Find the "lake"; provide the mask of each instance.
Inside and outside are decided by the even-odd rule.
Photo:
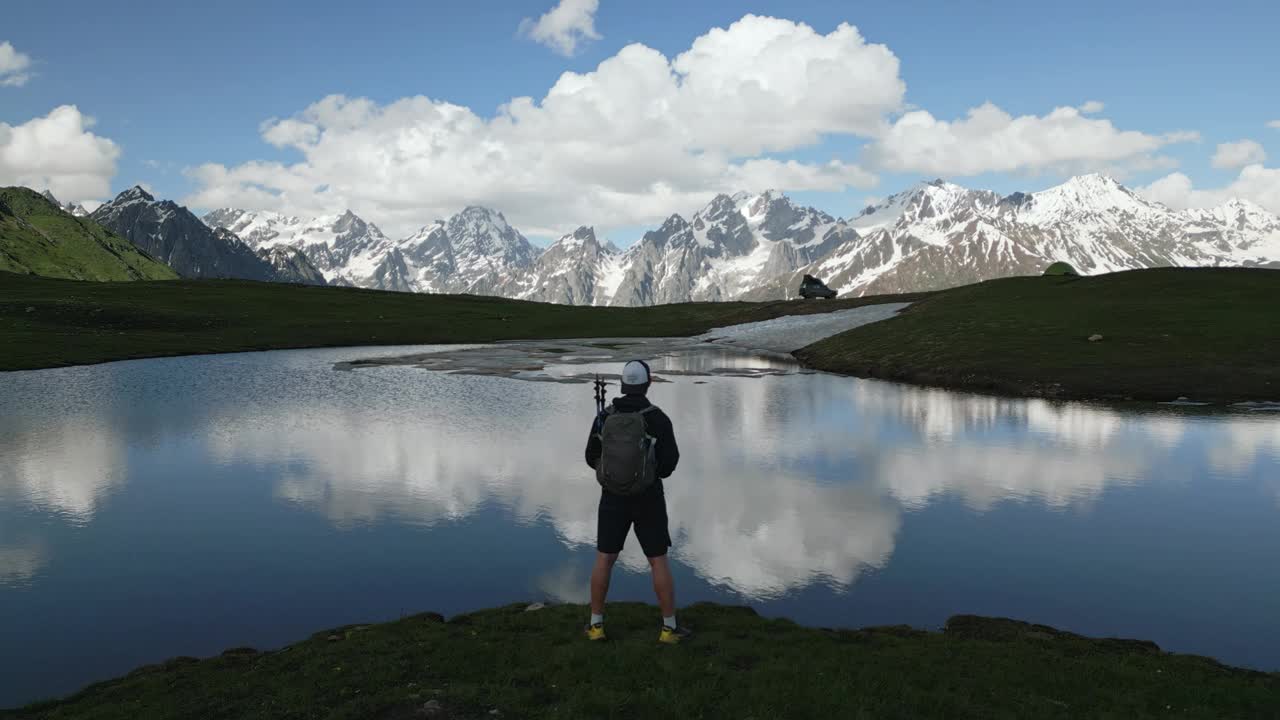
[[[651,398],[672,417],[684,456],[667,486],[679,602],[748,603],[762,613],[822,626],[912,625],[935,629],[954,613],[1011,616],[1087,634],[1148,638],[1166,648],[1262,669],[1280,669],[1280,419],[1275,413],[1147,405],[1126,407],[994,398],[803,372],[781,357],[652,343],[630,348],[548,342],[422,357],[430,348],[346,348],[145,360],[0,375],[0,708],[54,695],[175,655],[207,656],[233,646],[278,647],[328,627],[432,610],[449,614],[520,601],[586,602],[599,487],[581,458],[593,409],[591,385],[569,382],[617,366],[610,356],[660,354]],[[644,562],[631,536],[610,598],[653,601]],[[408,365],[384,359],[419,353]]]

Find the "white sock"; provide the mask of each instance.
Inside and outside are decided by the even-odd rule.
[[[663,618],[663,622],[664,626],[673,630],[677,628],[676,618],[673,614],[673,616]]]
[[[594,626],[598,624],[603,624],[604,618],[603,614],[598,614],[592,613],[590,617],[590,625]]]

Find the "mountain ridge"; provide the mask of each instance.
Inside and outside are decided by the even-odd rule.
[[[318,272],[303,254],[292,252],[262,252],[228,229],[210,227],[184,207],[171,200],[158,200],[140,185],[124,191],[89,214],[89,219],[122,236],[151,256],[163,262],[184,278],[230,278],[265,281],[325,284]]]
[[[802,274],[816,274],[845,295],[933,290],[1011,275],[1037,274],[1054,261],[1066,261],[1085,274],[1167,265],[1272,266],[1280,262],[1280,218],[1245,200],[1232,200],[1212,209],[1176,211],[1144,198],[1107,175],[1087,173],[1041,191],[1004,194],[965,187],[940,179],[923,181],[845,219],[802,205],[778,190],[717,195],[690,215],[672,214],[625,250],[599,241],[590,225],[582,225],[539,251],[496,210],[471,205],[396,241],[350,211],[313,220],[224,208],[204,215],[204,222],[238,232],[251,247],[290,245],[306,255],[332,283],[403,291],[473,293],[570,304],[631,306],[687,301],[791,298]],[[300,228],[329,226],[323,239]],[[357,231],[339,241],[338,224]]]
[[[86,218],[73,215],[47,191],[43,194],[24,187],[0,188],[0,270],[56,278],[105,281],[175,279],[177,274],[124,238]]]

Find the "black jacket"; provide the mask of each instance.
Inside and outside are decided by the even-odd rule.
[[[646,428],[656,439],[655,451],[657,463],[657,473],[659,480],[669,477],[676,469],[679,459],[679,451],[670,419],[660,408],[645,414]],[[600,417],[593,421],[585,453],[586,463],[594,470],[603,451],[598,436]],[[625,395],[613,400],[615,410],[623,412],[638,412],[652,405],[644,395]]]

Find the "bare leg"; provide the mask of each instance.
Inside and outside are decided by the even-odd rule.
[[[676,608],[674,582],[666,555],[657,557],[648,558],[651,567],[654,589],[663,618],[674,616]]]
[[[611,554],[598,552],[595,564],[593,568],[590,584],[591,588],[591,613],[603,615],[607,595],[610,583],[611,571],[618,557],[616,553]]]

